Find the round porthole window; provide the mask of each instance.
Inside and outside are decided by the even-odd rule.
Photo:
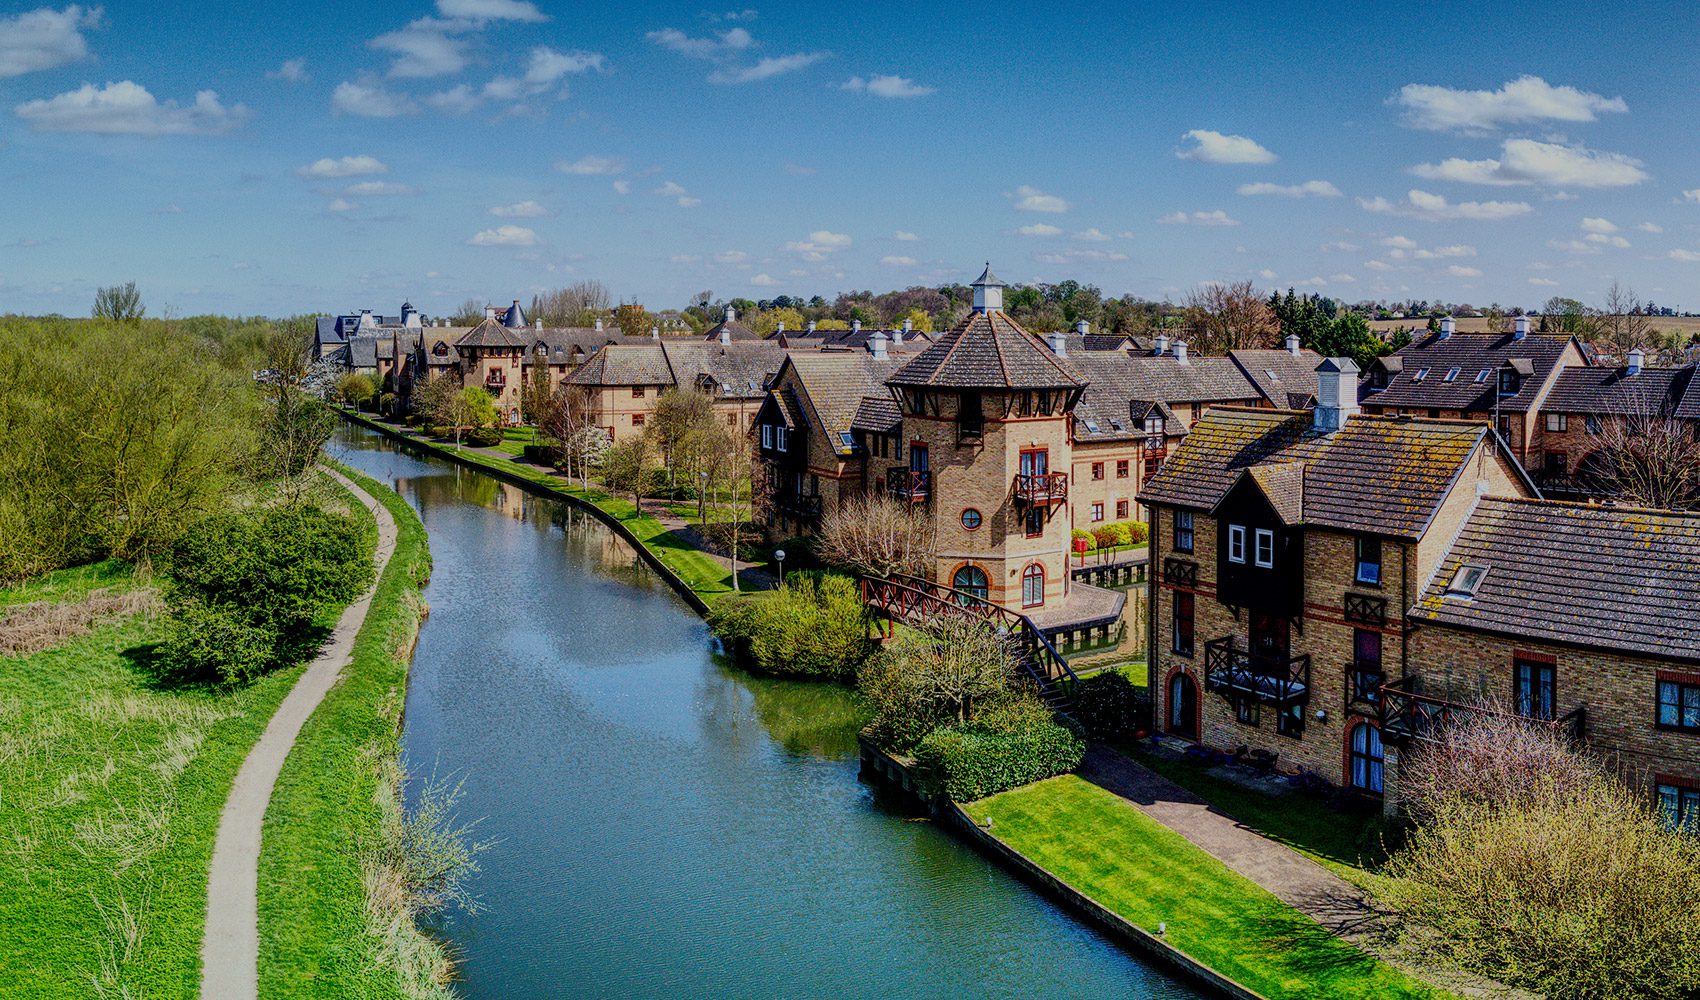
[[[974,508],[966,508],[961,515],[961,522],[964,528],[971,531],[977,529],[980,525],[982,520],[982,516],[980,511]]]

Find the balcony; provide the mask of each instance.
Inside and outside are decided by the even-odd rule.
[[[912,503],[923,503],[929,501],[931,486],[930,472],[925,470],[915,470],[905,467],[893,467],[887,475],[887,487],[894,498]]]
[[[1029,475],[1019,474],[1014,477],[1012,488],[1015,502],[1031,506],[1058,506],[1066,503],[1068,495],[1068,475],[1058,472]]]
[[[1165,557],[1162,567],[1162,575],[1164,582],[1184,587],[1196,588],[1198,584],[1198,566],[1196,562],[1170,557]]]
[[[1453,701],[1420,693],[1420,678],[1413,676],[1381,686],[1380,726],[1383,742],[1403,746],[1413,741],[1438,741],[1449,724],[1479,716],[1497,717],[1525,722],[1535,721],[1511,712]],[[1540,720],[1574,742],[1579,742],[1585,734],[1585,707],[1579,706],[1567,714],[1554,720]]]
[[[789,492],[781,492],[775,498],[775,506],[780,513],[792,517],[805,520],[817,520],[821,517],[822,505],[821,496]]]
[[[1308,654],[1282,658],[1261,656],[1235,646],[1236,637],[1228,636],[1205,642],[1205,687],[1232,700],[1247,698],[1277,706],[1307,703],[1310,685],[1310,658]]]
[[[1353,660],[1345,665],[1345,711],[1368,715],[1379,716],[1381,703],[1381,690],[1386,681],[1382,663]]]
[[[506,377],[504,372],[500,370],[492,370],[487,373],[485,384],[486,389],[496,392],[500,392],[506,386]]]
[[[1385,598],[1347,592],[1344,596],[1343,610],[1345,619],[1349,622],[1374,626],[1382,626],[1386,624],[1386,612],[1387,602]]]

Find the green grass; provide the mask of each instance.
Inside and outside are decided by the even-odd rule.
[[[495,447],[499,450],[509,455],[518,456],[522,455],[525,446],[536,442],[537,438],[536,428],[531,427],[512,427],[503,429],[503,441]]]
[[[1167,942],[1202,963],[1270,998],[1344,998],[1427,997],[1442,995],[1337,938],[1314,922],[1113,794],[1070,774],[1006,792],[963,807],[979,823],[991,816],[994,835],[1086,895],[1139,926],[1154,932],[1161,921],[1167,923]]]
[[[380,580],[365,623],[357,637],[350,666],[304,727],[282,771],[266,816],[259,870],[260,946],[260,995],[267,997],[388,997],[403,995],[396,966],[379,936],[368,934],[360,854],[378,833],[379,761],[399,754],[399,728],[409,661],[397,653],[411,645],[422,607],[418,594],[430,566],[426,533],[417,516],[398,494],[349,469],[340,469],[382,501],[398,523],[397,547]]]

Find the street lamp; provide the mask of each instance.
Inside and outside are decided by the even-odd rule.
[[[701,487],[699,490],[699,522],[706,528],[706,492],[708,484],[708,472],[704,470],[699,472],[701,483]]]
[[[773,554],[778,564],[779,584],[783,586],[783,565],[785,557],[785,553],[783,549],[775,549]]]

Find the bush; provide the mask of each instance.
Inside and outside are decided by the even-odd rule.
[[[1091,738],[1109,741],[1129,739],[1137,729],[1149,728],[1151,705],[1149,698],[1120,671],[1111,669],[1085,678],[1074,687],[1073,714]]]
[[[463,442],[476,447],[494,447],[500,445],[504,439],[504,435],[501,429],[497,427],[476,427],[465,432],[463,436]]]
[[[1097,548],[1102,549],[1109,549],[1121,544],[1126,544],[1116,530],[1116,526],[1112,524],[1103,524],[1092,530],[1092,536]]]
[[[938,616],[919,628],[903,630],[867,663],[858,676],[858,689],[876,713],[868,732],[882,746],[903,753],[939,725],[964,723],[977,718],[981,712],[1011,696],[1016,657],[1012,642],[980,619],[964,616]]]
[[[525,444],[522,450],[522,458],[528,462],[553,468],[558,467],[565,461],[566,456],[562,443],[554,438],[540,438],[537,442]]]
[[[1133,521],[1129,522],[1121,522],[1122,526],[1126,527],[1129,532],[1129,544],[1143,544],[1149,541],[1149,525],[1144,522]]]
[[[1084,756],[1086,742],[1076,730],[1051,718],[1042,703],[1028,695],[983,712],[978,719],[963,725],[936,729],[918,743],[913,754],[923,770],[930,790],[958,802],[972,801],[1076,769]]]
[[[776,590],[758,594],[724,599],[711,610],[708,624],[733,654],[758,670],[778,675],[842,679],[851,676],[867,657],[872,645],[867,633],[865,613],[855,581],[845,576],[802,573],[788,577],[784,585]]]
[[[388,415],[394,415],[397,402],[397,397],[395,393],[391,392],[385,392],[380,395],[378,399],[378,410],[381,414]]]
[[[162,678],[176,683],[214,681],[228,685],[245,684],[275,667],[280,635],[268,625],[256,622],[236,609],[189,600],[174,608],[166,621],[161,672]]]

